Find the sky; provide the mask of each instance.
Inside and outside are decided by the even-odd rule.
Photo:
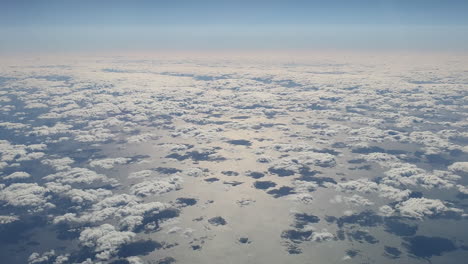
[[[96,1],[46,0],[0,0],[0,52],[51,51],[159,50],[238,50],[288,49],[297,50],[337,49],[352,50],[423,50],[468,51],[468,1],[448,0],[337,0],[319,1],[283,0],[263,1],[259,0],[243,1],[204,0],[198,1],[175,0],[169,1],[153,1],[137,0],[133,1],[107,0]]]

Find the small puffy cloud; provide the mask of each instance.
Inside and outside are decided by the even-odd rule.
[[[182,175],[184,175],[192,177],[201,177],[205,175],[206,175],[207,170],[205,169],[206,170],[199,168],[194,167],[192,168],[187,169],[182,172]]]
[[[154,171],[150,170],[140,170],[142,171],[133,172],[129,174],[128,178],[131,179],[146,178],[150,176],[150,175],[154,173]]]
[[[48,126],[43,126],[33,127],[29,135],[40,136],[53,136],[61,134],[65,134],[69,133],[69,130],[74,126],[62,123],[56,123],[55,125],[50,127]]]
[[[28,264],[61,264],[70,263],[69,260],[69,254],[61,255],[56,255],[55,250],[51,250],[40,254],[41,253],[34,252],[29,256],[28,260]]]
[[[133,241],[133,240],[136,235],[135,233],[127,231],[119,231],[115,229],[115,227],[109,224],[104,224],[97,227],[85,228],[80,234],[79,240],[82,245],[86,247],[90,248],[96,253],[96,257],[101,260],[107,260],[116,254],[121,246]]]
[[[314,152],[305,154],[299,156],[298,159],[300,163],[308,166],[315,165],[313,166],[328,167],[334,167],[336,164],[335,158],[333,155],[326,153],[317,153]]]
[[[3,178],[3,179],[8,180],[17,180],[30,178],[32,176],[29,173],[21,171],[18,171],[4,177]]]
[[[380,215],[385,216],[392,216],[395,212],[395,210],[391,207],[387,205],[384,205],[380,207],[378,211]]]
[[[427,216],[427,217],[442,216],[447,214],[451,214],[460,216],[463,212],[463,210],[455,208],[451,208],[446,205],[440,200],[435,199],[419,198],[411,198],[407,200],[400,203],[395,206],[395,208],[402,216],[419,219],[422,219]]]
[[[26,155],[21,157],[16,160],[18,161],[23,161],[36,160],[40,159],[45,156],[45,153],[41,152],[30,152],[32,153],[27,153]]]
[[[311,239],[312,241],[321,242],[329,241],[334,240],[335,236],[335,235],[329,232],[325,229],[319,232],[313,232],[312,235]]]
[[[158,195],[169,192],[174,190],[178,190],[182,188],[182,178],[179,176],[172,176],[170,177],[161,179],[149,180],[138,183],[132,186],[130,189],[132,193],[138,196],[145,197],[151,195]]]
[[[379,164],[380,166],[385,167],[392,167],[399,164],[399,159],[394,155],[386,153],[378,152],[371,152],[373,153],[365,154],[361,154],[360,157],[361,158],[369,162],[375,162]]]
[[[80,205],[93,204],[97,203],[103,199],[112,195],[112,191],[99,188],[101,189],[89,189],[85,190],[79,189],[72,189],[60,194],[61,195],[68,198],[72,203]]]
[[[411,192],[408,188],[403,190],[384,184],[379,184],[368,179],[364,178],[360,178],[360,179],[339,183],[336,185],[336,189],[347,193],[351,193],[355,192],[371,194],[369,193],[377,193],[381,197],[393,200],[400,201],[408,198]]]
[[[345,182],[339,183],[336,185],[337,191],[352,192],[354,191],[364,193],[369,193],[378,191],[379,188],[377,183],[365,178],[361,178],[359,179]]]
[[[4,122],[0,122],[0,127],[5,128],[3,129],[14,130],[19,130],[24,129],[29,127],[29,125],[20,123]]]
[[[105,195],[90,190],[83,193],[85,191],[76,191],[72,190],[64,194],[77,201],[83,200],[86,203],[95,203],[88,209],[79,213],[67,213],[63,215],[54,217],[53,223],[85,224],[87,223],[96,224],[111,219],[118,221],[120,228],[128,230],[133,230],[143,224],[144,218],[152,214],[156,214],[171,207],[170,205],[159,202],[151,202],[145,203],[137,196],[127,194],[109,195]]]
[[[31,211],[41,211],[46,208],[52,208],[55,206],[47,201],[50,199],[47,195],[48,190],[46,188],[42,187],[35,183],[15,183],[1,190],[0,195],[0,200],[5,201],[8,205],[16,207],[25,207]]]
[[[452,171],[456,173],[468,173],[468,162],[456,162],[454,163],[448,167],[450,171]]]
[[[70,158],[66,157],[65,158],[51,159],[45,159],[40,162],[43,164],[52,167],[54,170],[59,171],[67,170],[71,168],[70,165],[74,163],[74,160]]]
[[[44,179],[50,181],[54,181],[66,184],[84,184],[89,185],[95,183],[113,183],[117,182],[113,179],[111,179],[106,176],[102,174],[99,174],[91,170],[84,168],[71,168],[73,169],[58,172],[44,177]]]
[[[28,154],[27,147],[26,145],[15,145],[5,140],[0,140],[0,161],[9,162],[11,162],[19,158],[24,157]]]
[[[141,143],[157,139],[159,136],[154,134],[148,133],[143,133],[145,134],[140,134],[131,136],[127,138],[127,142],[130,143]]]
[[[41,103],[35,102],[37,103],[32,102],[28,104],[23,108],[27,109],[31,109],[44,108],[48,108],[48,105],[43,103]]]
[[[140,257],[136,256],[130,256],[132,257],[127,257],[126,260],[127,260],[129,264],[144,264],[144,262]]]
[[[19,220],[19,217],[17,216],[10,215],[6,216],[4,215],[0,215],[0,225],[7,224],[14,222]]]
[[[347,204],[347,205],[358,206],[369,206],[374,204],[374,203],[367,199],[359,195],[355,194],[351,196],[345,196],[337,195],[332,199],[329,201],[332,203],[341,203],[343,202]]]
[[[54,249],[50,251],[45,252],[42,254],[40,254],[36,252],[34,252],[29,256],[28,260],[28,264],[37,264],[52,263],[52,261],[54,261],[56,257]]]
[[[109,141],[115,138],[115,136],[112,132],[111,130],[103,128],[94,128],[92,129],[75,131],[75,140],[81,142],[85,143],[98,142],[104,142]]]
[[[126,164],[132,159],[128,158],[118,157],[120,158],[110,158],[98,160],[94,160],[90,162],[90,166],[92,167],[96,167],[106,169],[110,169],[117,165],[121,165]]]
[[[382,178],[381,182],[389,185],[397,187],[404,186],[419,186],[427,189],[438,188],[444,188],[446,189],[455,187],[456,183],[460,178],[460,177],[449,172],[436,170],[428,172],[412,164],[401,163],[400,165],[385,172],[385,176]]]
[[[28,145],[27,148],[28,150],[35,151],[43,151],[47,149],[47,145],[45,144],[31,144],[33,145]]]
[[[463,185],[457,185],[457,188],[460,193],[468,195],[468,187]]]
[[[386,135],[385,131],[382,130],[375,127],[365,126],[357,129],[353,129],[348,133],[351,135],[351,139],[357,140],[357,139],[366,141],[370,141],[381,142]],[[369,120],[366,120],[367,124]]]

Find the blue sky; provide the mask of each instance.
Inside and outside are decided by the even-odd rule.
[[[217,49],[352,49],[367,50],[393,49],[426,50],[467,50],[468,44],[468,1],[450,0],[354,0],[302,1],[298,0],[248,1],[202,1],[172,0],[162,1],[128,0],[62,1],[48,0],[12,1],[0,0],[0,32],[2,39],[0,46],[1,51],[65,51],[100,50]]]

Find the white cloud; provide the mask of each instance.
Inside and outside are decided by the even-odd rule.
[[[8,215],[9,216],[5,215],[0,215],[0,225],[7,224],[14,222],[19,220],[19,217],[18,216]]]
[[[54,250],[50,250],[52,251],[45,252],[42,254],[35,252],[30,255],[28,259],[28,264],[47,263],[49,263],[55,259],[55,252]]]
[[[422,187],[427,189],[438,188],[443,188],[447,189],[455,187],[456,183],[460,178],[460,177],[449,172],[445,171],[435,170],[431,172],[426,172],[426,171],[411,164],[401,164],[400,166],[391,169],[385,172],[385,177],[382,178],[381,182],[389,185],[397,187],[406,186],[415,186]]]
[[[32,176],[29,173],[21,171],[17,172],[15,172],[11,174],[4,177],[3,178],[3,179],[8,180],[17,180],[30,178]]]
[[[354,192],[370,194],[371,193],[376,193],[381,197],[393,200],[400,201],[406,199],[410,195],[411,191],[408,189],[400,189],[384,184],[379,184],[368,179],[364,178],[359,179],[345,182],[341,183],[341,182],[336,185],[337,191],[342,191],[348,193],[352,193]]]
[[[135,135],[128,137],[127,140],[128,143],[141,143],[157,139],[160,136],[150,133],[142,133],[144,134]]]
[[[136,235],[135,233],[127,231],[117,231],[114,226],[108,224],[104,224],[97,227],[85,228],[80,234],[79,240],[82,245],[89,248],[93,249],[96,254],[96,257],[100,260],[107,260],[116,254],[119,248],[123,245],[133,241]]]
[[[4,201],[9,205],[17,207],[25,207],[29,210],[34,212],[37,211],[42,211],[43,209],[56,207],[48,201],[50,199],[46,196],[48,191],[46,188],[42,187],[35,183],[15,183],[1,190],[0,195],[0,200]]]
[[[172,207],[167,204],[159,202],[151,202],[145,203],[137,196],[127,194],[105,195],[90,190],[85,193],[79,190],[75,191],[71,190],[72,194],[78,194],[78,196],[72,196],[68,193],[63,194],[80,200],[83,199],[86,203],[91,201],[94,203],[90,209],[77,213],[68,213],[54,218],[54,223],[84,224],[89,223],[96,224],[111,219],[118,222],[119,226],[123,229],[129,230],[133,230],[143,224],[144,217],[152,213],[157,213],[161,211]]]
[[[4,122],[0,122],[0,127],[10,130],[19,130],[27,128],[29,128],[29,125],[20,123]]]
[[[105,169],[110,169],[117,165],[121,165],[126,164],[132,159],[128,158],[119,157],[117,158],[109,158],[98,160],[94,160],[89,163],[91,167],[97,167]]]
[[[179,176],[173,176],[161,179],[149,180],[144,181],[133,185],[130,189],[132,193],[139,196],[144,197],[151,195],[160,195],[174,190],[178,190],[182,188],[182,178]]]
[[[61,171],[54,174],[49,175],[43,178],[48,181],[56,181],[61,183],[70,184],[84,184],[89,185],[95,183],[116,183],[116,180],[108,178],[108,177],[102,174],[99,174],[95,172],[85,168],[72,168],[69,170]]]
[[[154,173],[152,170],[140,170],[142,171],[133,172],[129,174],[128,178],[131,179],[146,178],[150,176],[150,175]]]
[[[468,173],[468,162],[456,162],[454,163],[448,167],[449,169],[450,170],[457,173]]]
[[[57,171],[61,171],[71,169],[70,165],[74,163],[74,160],[70,158],[66,157],[62,158],[54,159],[45,159],[40,162],[43,164],[51,167]]]
[[[435,199],[419,198],[411,198],[402,202],[395,207],[402,216],[414,218],[418,219],[422,219],[427,216],[440,216],[448,213],[452,213],[460,216],[463,212],[463,210],[455,208],[451,208],[447,206],[440,200]]]
[[[330,241],[334,239],[335,237],[335,235],[329,232],[325,229],[319,232],[313,232],[312,235],[311,239],[312,241],[321,242]]]

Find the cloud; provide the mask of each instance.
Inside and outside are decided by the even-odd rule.
[[[42,254],[35,252],[30,255],[28,259],[28,264],[36,264],[41,263],[39,264],[48,263],[52,263],[52,261],[56,258],[54,249],[53,251],[52,249],[51,251],[45,252]]]
[[[99,174],[95,172],[85,168],[79,168],[75,167],[77,168],[72,168],[68,170],[61,171],[54,174],[49,175],[43,178],[48,181],[54,181],[66,184],[82,184],[89,185],[95,183],[108,183],[115,184],[116,180],[108,178],[108,177],[102,174]]]
[[[43,164],[51,167],[57,171],[62,171],[71,169],[70,165],[74,163],[74,160],[68,157],[63,157],[65,158],[49,159],[44,159],[40,162]]]
[[[452,171],[456,173],[468,173],[468,162],[456,162],[454,163],[448,167],[450,171]]]
[[[48,190],[46,188],[42,187],[35,183],[15,183],[5,188],[1,189],[0,196],[0,200],[5,201],[8,205],[16,207],[24,207],[29,210],[33,212],[41,211],[45,209],[54,207],[56,206],[49,202],[49,198],[47,195]]]
[[[129,174],[128,178],[131,179],[146,178],[153,174],[155,172],[151,170],[140,170],[142,171],[133,172]]]
[[[128,143],[141,143],[146,142],[152,140],[158,139],[159,137],[160,136],[150,133],[142,133],[144,134],[135,135],[128,137],[127,140]]]
[[[386,177],[383,177],[382,182],[394,186],[420,186],[424,188],[431,189],[436,187],[448,189],[454,187],[456,182],[461,178],[446,171],[440,171],[436,170],[430,173],[418,168],[413,165],[406,165],[401,167],[392,169],[386,172],[385,173]]]
[[[125,230],[134,230],[144,225],[146,220],[161,212],[173,208],[168,204],[157,202],[144,202],[137,196],[126,194],[116,194],[112,195],[98,190],[90,190],[86,191],[82,190],[72,190],[64,194],[77,202],[82,200],[85,204],[90,202],[92,206],[86,210],[82,210],[78,213],[67,213],[63,215],[56,216],[53,221],[55,224],[64,223],[75,225],[97,224],[110,219],[116,221],[121,228]],[[151,224],[149,222],[145,224]],[[82,204],[77,204],[81,206]]]
[[[103,200],[103,199],[112,195],[112,191],[104,189],[98,188],[100,189],[90,189],[86,190],[78,189],[71,189],[65,192],[59,193],[60,196],[66,197],[74,204],[82,206],[96,203]]]
[[[10,215],[6,216],[8,215],[0,215],[0,225],[2,225],[12,223],[19,220],[19,217],[18,216]]]
[[[9,175],[3,177],[3,179],[8,180],[18,180],[30,178],[32,176],[29,173],[21,171],[17,172],[15,172]]]
[[[419,219],[423,219],[425,217],[431,217],[449,215],[453,215],[460,216],[463,214],[463,210],[449,207],[440,200],[435,199],[419,198],[411,198],[395,206],[395,208],[399,213],[401,215],[407,217]]]
[[[97,227],[85,228],[80,234],[79,239],[80,243],[84,246],[92,249],[96,253],[96,257],[100,260],[108,260],[117,253],[119,248],[123,245],[127,244],[133,241],[136,235],[135,233],[127,231],[117,231],[114,226],[108,224],[104,224]]]
[[[89,163],[91,167],[96,167],[106,169],[110,169],[117,165],[121,165],[126,164],[132,159],[128,158],[124,158],[120,157],[118,158],[110,158],[98,160],[93,160]]]
[[[344,202],[345,203],[349,206],[369,206],[374,204],[374,203],[367,199],[359,195],[355,194],[351,196],[345,196],[337,195],[332,199],[329,201],[332,203],[340,203]]]
[[[4,122],[0,122],[0,128],[2,128],[10,130],[21,130],[27,128],[29,128],[29,125],[20,123]]]
[[[51,136],[64,135],[69,134],[70,129],[74,126],[62,123],[57,123],[52,126],[41,126],[33,127],[29,135],[34,136]]]
[[[390,218],[408,222],[429,221],[439,217],[463,217],[464,211],[455,207],[468,191],[462,179],[466,172],[463,156],[467,135],[464,131],[468,123],[464,121],[463,72],[438,70],[431,74],[445,79],[431,79],[417,71],[388,66],[352,61],[345,65],[328,61],[303,64],[302,59],[291,64],[261,63],[255,59],[223,61],[223,68],[204,60],[158,60],[157,64],[118,57],[79,61],[68,67],[36,67],[35,61],[23,67],[2,67],[3,73],[16,77],[0,88],[0,112],[9,118],[0,124],[8,140],[0,140],[0,167],[3,171],[0,195],[5,211],[0,218],[0,223],[17,225],[42,211],[57,229],[72,233],[81,231],[80,243],[99,256],[84,262],[111,262],[119,249],[141,236],[168,236],[181,247],[200,246],[204,238],[190,244],[178,229],[200,232],[209,239],[218,235],[207,222],[211,216],[191,214],[214,210],[219,206],[233,206],[240,210],[255,210],[255,205],[274,203],[276,208],[315,207],[319,216],[323,206],[341,213],[341,217],[325,222],[310,215],[302,217],[311,221],[296,222],[281,234],[290,254],[296,254],[308,247],[317,242],[339,240],[342,245],[353,244],[354,255],[364,255],[359,242],[375,243],[374,233],[384,231]],[[228,204],[217,200],[204,202],[205,197],[191,192],[199,188],[217,189],[226,180],[223,171],[238,171],[237,180],[245,184],[228,190],[232,194],[248,191]],[[33,254],[34,261],[57,261],[61,257],[48,252]],[[157,166],[137,162],[125,155],[148,154],[152,157],[145,162],[157,161]],[[189,209],[174,197],[192,197],[200,202]],[[363,163],[369,170],[349,170],[347,163]],[[140,263],[141,259],[119,255],[116,261]],[[227,224],[222,232],[231,232],[237,223],[226,216]],[[431,156],[447,158],[444,164],[429,164]],[[175,220],[179,213],[196,221]],[[129,177],[118,182],[113,172]],[[257,199],[260,191],[274,196]],[[79,248],[67,247],[73,257]],[[110,151],[117,156],[112,158],[101,156]],[[190,188],[180,191],[184,179]],[[329,228],[333,220],[338,226],[338,230]],[[241,187],[253,185],[256,180],[258,189]],[[122,171],[104,171],[113,167]],[[376,252],[375,263],[381,260]],[[358,230],[361,226],[373,230]],[[249,246],[257,245],[254,239]],[[425,84],[426,79],[434,83]]]
[[[5,140],[0,140],[0,147],[1,161],[7,162],[11,162],[19,158],[24,157],[28,154],[26,145],[15,145]]]
[[[399,201],[404,200],[409,197],[411,191],[408,189],[400,189],[390,186],[386,184],[380,184],[369,180],[365,178],[361,178],[359,179],[345,182],[341,183],[341,182],[336,185],[336,190],[348,193],[353,193],[355,192],[367,194],[375,193],[381,197],[393,200]]]
[[[147,180],[133,185],[130,189],[132,193],[138,196],[145,197],[151,195],[160,195],[174,190],[178,190],[182,188],[182,178],[179,176],[171,176],[165,179]]]

